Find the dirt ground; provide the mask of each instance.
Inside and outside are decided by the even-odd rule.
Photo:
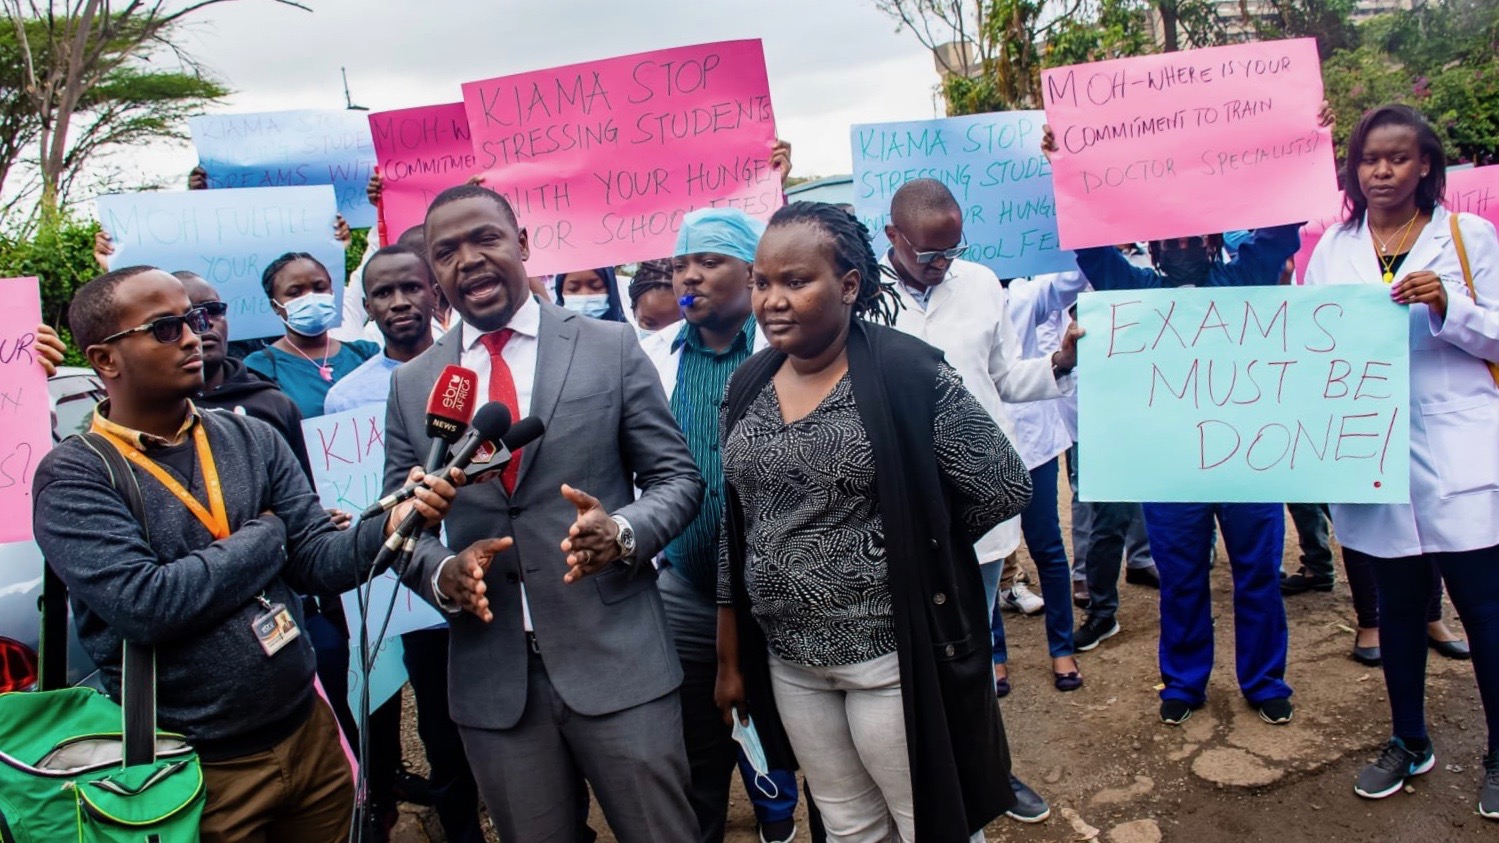
[[[1233,674],[1232,590],[1226,563],[1213,571],[1217,661],[1206,706],[1181,727],[1167,727],[1158,721],[1158,614],[1155,591],[1121,583],[1120,634],[1079,659],[1086,687],[1066,695],[1052,689],[1042,618],[1006,614],[1013,691],[1001,704],[1017,774],[1052,803],[1052,818],[1030,827],[1002,818],[987,828],[988,840],[1033,843],[1096,839],[1110,843],[1218,843],[1222,841],[1457,841],[1497,839],[1499,826],[1476,815],[1475,806],[1485,742],[1484,718],[1469,663],[1448,661],[1431,654],[1427,705],[1438,762],[1433,772],[1414,781],[1413,791],[1374,803],[1357,798],[1350,789],[1356,772],[1372,759],[1388,733],[1388,710],[1381,673],[1351,660],[1353,612],[1346,585],[1340,582],[1331,594],[1310,593],[1286,599],[1290,629],[1289,681],[1295,690],[1296,717],[1289,726],[1265,725],[1239,696]],[[443,836],[430,812],[404,805],[395,843],[437,843]],[[730,812],[729,843],[755,843],[754,818],[744,794],[737,786]],[[407,692],[406,758],[421,762]],[[1287,519],[1287,567],[1297,566],[1296,534]],[[595,808],[593,825],[606,843],[615,841]],[[1067,534],[1068,492],[1063,484],[1061,508]],[[1449,626],[1462,630],[1448,604]]]

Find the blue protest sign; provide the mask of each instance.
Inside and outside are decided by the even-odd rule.
[[[205,115],[189,119],[191,135],[210,188],[236,188],[333,185],[339,210],[353,229],[374,227],[377,213],[366,197],[366,187],[377,161],[366,113],[357,111],[300,110],[268,113]]]
[[[1079,343],[1078,373],[1080,496],[1086,501],[1396,503],[1409,500],[1409,310],[1392,302],[1384,285],[1349,284],[1308,287],[1191,288],[1085,293],[1078,301],[1079,324],[1088,334]]]
[[[261,282],[264,267],[286,252],[309,252],[328,269],[341,315],[345,277],[344,250],[334,237],[335,207],[332,188],[326,186],[139,193],[103,195],[97,199],[98,220],[115,242],[111,266],[152,265],[168,271],[191,270],[212,284],[229,307],[230,340],[282,335],[286,329],[272,309]]]
[[[855,213],[874,235],[876,253],[883,255],[890,245],[884,231],[893,195],[905,182],[928,177],[943,182],[952,192],[963,212],[964,232],[969,248],[963,259],[986,265],[1003,279],[1076,269],[1073,253],[1059,248],[1051,169],[1040,149],[1044,113],[1039,111],[1018,111],[909,122],[854,125],[851,130],[854,171]]]

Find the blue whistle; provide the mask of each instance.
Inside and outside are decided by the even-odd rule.
[[[696,298],[693,294],[683,295],[679,300],[679,305],[684,308],[692,306]]]

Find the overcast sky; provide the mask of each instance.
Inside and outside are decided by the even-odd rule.
[[[375,111],[460,100],[460,83],[525,71],[674,46],[743,38],[763,39],[779,135],[793,144],[795,173],[802,176],[847,173],[851,168],[848,128],[853,123],[937,117],[933,91],[938,79],[931,57],[909,32],[895,32],[893,22],[866,0],[538,0],[307,0],[316,11],[307,13],[266,0],[241,0],[209,8],[192,28],[184,45],[235,92],[222,110],[240,112],[345,106],[339,68],[347,66],[353,101]],[[147,175],[183,174],[196,160],[191,148],[150,150],[132,159]]]

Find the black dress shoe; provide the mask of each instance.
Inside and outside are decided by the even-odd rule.
[[[1127,568],[1125,576],[1126,583],[1138,585],[1160,590],[1160,580],[1157,568],[1153,565],[1148,567],[1138,568]]]
[[[1428,636],[1428,644],[1430,648],[1446,658],[1457,660],[1471,660],[1471,652],[1466,642],[1460,639],[1449,641],[1440,641]]]
[[[1311,591],[1324,592],[1331,592],[1334,582],[1332,576],[1322,576],[1309,573],[1303,568],[1295,574],[1289,575],[1283,575],[1280,581],[1280,590],[1283,595],[1296,595]]]

